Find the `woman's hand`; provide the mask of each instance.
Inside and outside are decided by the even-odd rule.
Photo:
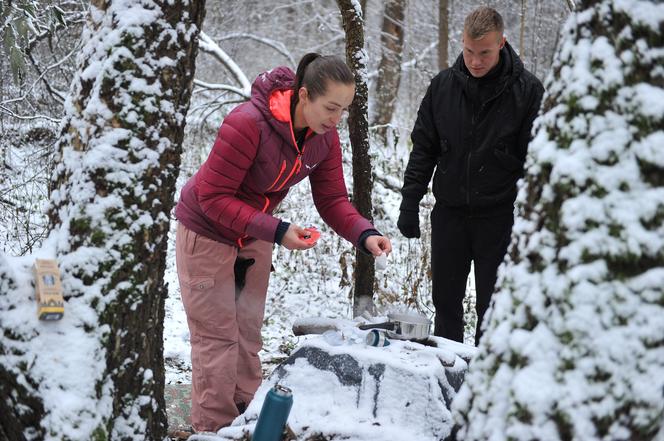
[[[387,255],[391,254],[392,248],[391,243],[389,239],[383,236],[377,235],[373,235],[366,238],[364,242],[364,246],[372,255],[376,257],[384,253]]]
[[[301,227],[294,224],[290,224],[288,230],[284,235],[281,241],[281,245],[290,250],[303,250],[311,248],[315,246],[317,242],[311,243],[304,240],[304,237],[309,235],[310,232]]]

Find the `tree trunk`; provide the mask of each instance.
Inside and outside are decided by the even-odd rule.
[[[525,38],[526,18],[527,4],[527,0],[521,0],[520,23],[519,46],[519,55],[523,61],[525,55]]]
[[[439,0],[439,33],[438,56],[438,66],[440,70],[447,69],[449,66],[448,61],[449,53],[448,55],[449,32],[449,9],[448,0]]]
[[[352,148],[353,186],[352,197],[354,205],[362,215],[372,221],[372,187],[371,162],[369,154],[368,123],[368,91],[366,73],[366,53],[364,49],[364,33],[361,12],[355,8],[356,2],[349,0],[336,0],[341,12],[346,39],[346,54],[347,62],[355,75],[356,83],[356,94],[349,110],[348,124]],[[367,310],[373,313],[373,288],[375,276],[374,259],[357,250],[354,277],[354,315],[358,315]]]
[[[661,68],[664,63],[664,30],[661,4],[652,1],[589,0],[578,4],[578,12],[565,23],[546,89],[548,93],[530,145],[524,186],[517,200],[518,211],[509,254],[498,279],[498,291],[487,319],[477,358],[473,359],[455,420],[462,421],[460,440],[485,440],[498,431],[513,440],[660,440],[664,434],[664,266],[664,183],[662,98],[664,91]],[[641,12],[650,11],[652,20],[646,20]],[[634,41],[640,42],[638,56],[634,51]]]
[[[0,339],[0,441],[25,441],[24,429],[33,428],[34,433],[38,439],[43,439],[43,430],[40,426],[41,419],[44,414],[43,403],[34,392],[34,382],[28,375],[19,375],[9,367],[4,366],[5,357],[11,354],[12,357],[20,357],[20,347],[25,345],[23,338],[12,329],[8,327],[0,320],[0,331],[2,335]],[[9,269],[7,260],[0,251],[0,299],[1,309],[11,311],[12,307],[6,308],[4,301],[8,293],[17,289],[17,284]]]
[[[377,142],[379,146],[385,146],[388,138],[388,128],[391,122],[398,93],[401,77],[401,69],[404,35],[404,14],[406,0],[387,0],[384,8],[381,39],[382,54],[378,69],[375,105],[376,112],[373,124],[376,128]]]
[[[43,428],[39,423],[54,404],[39,408],[46,402],[35,387],[30,401],[16,401],[12,407],[23,406],[35,417],[29,419],[0,410],[0,432],[20,441],[32,429],[39,439],[70,439],[91,427],[79,439],[164,439],[167,427],[164,400],[163,327],[166,288],[163,282],[169,224],[194,73],[198,31],[204,15],[204,0],[176,0],[166,3],[144,0],[126,1],[94,0],[82,37],[83,46],[78,58],[78,71],[73,83],[58,147],[59,154],[50,205],[51,236],[46,242],[53,243],[60,265],[66,302],[64,323],[78,320],[87,335],[99,335],[87,363],[99,365],[98,377],[80,378],[80,385],[93,385],[101,406],[76,415],[77,420],[95,422],[78,426],[72,421],[71,434],[63,427]],[[30,385],[31,367],[27,366],[21,383]],[[62,390],[63,398],[76,391]],[[0,368],[0,378],[8,373]],[[84,347],[70,350],[86,351]]]

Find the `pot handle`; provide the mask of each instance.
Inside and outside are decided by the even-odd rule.
[[[379,329],[394,330],[396,326],[396,322],[385,322],[381,323],[372,323],[363,325],[359,325],[358,328],[362,330]]]

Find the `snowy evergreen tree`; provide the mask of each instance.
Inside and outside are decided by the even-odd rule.
[[[193,78],[198,34],[203,17],[204,0],[103,0],[92,1],[89,18],[82,35],[83,46],[78,56],[78,70],[66,105],[50,208],[51,232],[42,252],[58,256],[66,300],[65,317],[60,324],[18,323],[16,317],[26,317],[25,308],[30,291],[30,281],[22,271],[15,275],[3,258],[0,262],[0,328],[6,338],[0,346],[0,402],[0,435],[15,441],[25,439],[164,439],[166,432],[162,336],[166,290],[163,281],[168,229]]]
[[[519,214],[506,264],[501,271],[492,312],[484,324],[487,330],[463,387],[454,404],[460,440],[664,440],[664,3],[653,1],[595,0],[582,2],[563,28],[552,74],[548,80],[543,112],[536,123],[527,166],[527,175],[518,198]]]

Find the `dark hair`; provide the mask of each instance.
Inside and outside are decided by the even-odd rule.
[[[298,100],[298,92],[301,87],[306,87],[310,98],[313,99],[320,95],[324,95],[326,91],[327,81],[335,81],[344,84],[354,84],[355,80],[354,76],[350,69],[340,57],[336,56],[324,56],[317,53],[308,53],[302,57],[298,65],[294,85],[294,94],[295,100]]]

